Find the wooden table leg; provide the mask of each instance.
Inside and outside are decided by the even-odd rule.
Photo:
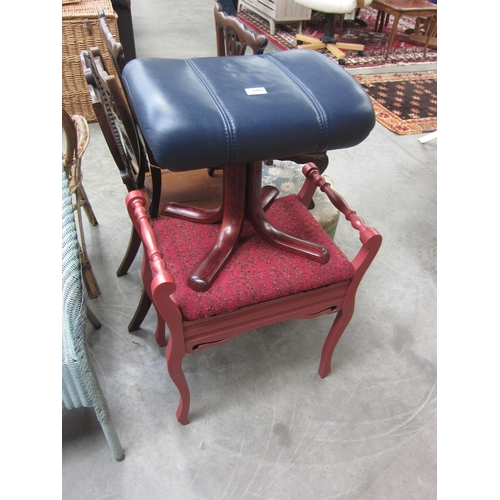
[[[397,29],[398,24],[401,16],[401,12],[398,12],[394,13],[394,18],[393,22],[392,29],[385,58],[386,62],[394,41]]]

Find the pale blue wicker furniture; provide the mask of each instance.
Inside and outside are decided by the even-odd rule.
[[[117,461],[123,460],[125,455],[111,419],[108,407],[89,359],[85,339],[87,313],[84,300],[84,290],[76,228],[73,212],[72,199],[69,189],[67,177],[63,168],[62,173],[62,405],[63,411],[81,407],[93,407],[113,455]]]

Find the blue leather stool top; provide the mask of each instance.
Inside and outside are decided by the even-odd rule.
[[[249,57],[213,57],[181,60],[154,58],[141,58],[130,61],[123,70],[123,82],[137,120],[150,151],[157,165],[175,171],[181,171],[263,160],[351,147],[363,141],[374,127],[375,117],[370,99],[366,92],[345,70],[323,55],[313,51],[292,50]]]

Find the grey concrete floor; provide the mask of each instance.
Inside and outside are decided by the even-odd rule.
[[[99,223],[96,227],[84,225],[89,254],[102,294],[88,303],[103,324],[99,331],[88,325],[87,336],[91,357],[126,454],[124,462],[114,462],[92,409],[71,410],[62,414],[62,493],[64,499],[184,499],[188,500],[251,499],[428,499],[437,498],[436,403],[436,294],[437,224],[436,201],[437,139],[421,145],[418,135],[398,136],[377,123],[371,135],[358,147],[329,153],[330,163],[327,172],[351,207],[384,237],[382,248],[364,279],[358,293],[355,315],[334,352],[331,374],[322,381],[317,374],[320,350],[333,318],[323,317],[307,321],[292,321],[252,331],[228,343],[185,358],[184,367],[191,391],[190,425],[183,426],[174,418],[179,396],[166,371],[164,352],[154,341],[155,315],[151,310],[140,330],[132,334],[126,330],[141,294],[140,255],[126,276],[117,279],[115,273],[128,241],[131,226],[124,205],[126,191],[96,122],[91,127],[91,141],[83,160],[84,184]],[[212,1],[133,0],[132,6],[138,56],[173,57],[178,58],[216,55]],[[334,240],[351,257],[359,242],[346,221],[341,221]]]

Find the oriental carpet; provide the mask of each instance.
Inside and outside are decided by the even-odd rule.
[[[426,72],[409,72],[378,74],[354,75],[354,77],[370,95],[375,111],[377,120],[388,129],[400,135],[425,133],[437,130],[437,71],[428,71]]]

